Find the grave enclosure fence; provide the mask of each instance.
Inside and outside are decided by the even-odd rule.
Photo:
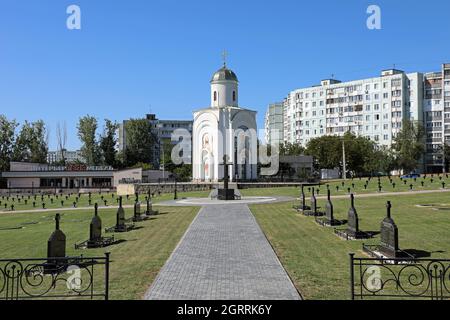
[[[65,299],[72,300],[109,300],[109,279],[110,257],[109,253],[105,253],[104,257],[77,257],[26,259],[0,259],[0,300],[61,300]]]
[[[350,254],[350,278],[351,300],[376,299],[406,299],[410,300],[414,299],[429,300],[450,300],[450,259],[398,259],[388,258],[384,259],[378,258],[355,258],[354,254]]]

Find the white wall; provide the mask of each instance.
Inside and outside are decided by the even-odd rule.
[[[211,107],[220,107],[231,106],[238,107],[238,83],[234,81],[216,81],[211,83]],[[214,92],[217,96],[218,99],[214,100]],[[235,100],[233,100],[233,92],[235,92]]]

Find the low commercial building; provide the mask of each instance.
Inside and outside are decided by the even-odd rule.
[[[111,167],[78,165],[71,164],[64,166],[55,166],[44,164],[16,162],[10,163],[10,171],[1,174],[7,181],[8,189],[56,188],[62,189],[95,188],[113,188],[123,181],[129,181],[142,182],[142,169],[115,170]]]

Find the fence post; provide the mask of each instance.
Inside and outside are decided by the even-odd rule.
[[[108,301],[109,299],[109,271],[110,257],[110,253],[108,252],[106,253],[105,254],[106,259],[105,270],[105,300]]]
[[[354,253],[350,253],[349,255],[350,259],[350,277],[351,295],[351,300],[355,300],[354,282]]]

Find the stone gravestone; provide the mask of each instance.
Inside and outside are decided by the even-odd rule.
[[[305,211],[306,209],[306,205],[304,189],[304,185],[302,183],[301,187],[300,202],[300,208],[299,206],[300,211]]]
[[[146,199],[147,206],[146,215],[148,216],[157,215],[158,213],[158,212],[153,210],[152,205],[152,200],[150,190]]]
[[[355,208],[354,201],[354,194],[351,194],[351,204],[350,208],[348,212],[348,222],[347,233],[350,237],[354,238],[358,238],[359,234],[360,234],[359,227],[359,220],[357,212]]]
[[[391,258],[396,258],[400,256],[399,248],[398,235],[398,228],[391,216],[391,210],[392,206],[390,200],[387,204],[387,217],[382,221],[381,228],[381,241],[379,251],[384,255]]]
[[[326,210],[326,220],[327,218],[328,222],[333,223],[334,221],[334,210],[333,205],[331,201],[331,191],[328,191],[327,197]]]
[[[139,202],[135,202],[134,207],[134,215],[133,220],[134,222],[138,222],[143,220],[141,214],[141,206]]]
[[[102,239],[102,223],[101,219],[98,215],[98,206],[97,202],[94,206],[95,213],[94,216],[91,221],[90,226],[90,233],[88,247],[90,244],[94,244],[96,243]]]
[[[125,210],[123,209],[122,202],[122,197],[119,197],[119,207],[117,211],[116,218],[116,225],[113,227],[106,229],[106,232],[110,233],[113,232],[127,232],[132,230],[136,227],[135,226],[134,224],[127,224],[128,219],[127,221],[125,218]]]
[[[310,202],[311,200],[311,210],[313,214],[316,214],[317,212],[317,201],[315,196],[315,192],[313,188],[311,198]]]
[[[333,205],[331,199],[331,191],[328,191],[327,197],[327,201],[325,207],[325,217],[323,218],[318,218],[318,216],[324,215],[321,213],[317,213],[316,211],[316,223],[317,223],[323,226],[335,226],[340,225],[343,223],[341,221],[334,219],[334,210]]]
[[[123,230],[125,227],[125,212],[122,205],[122,197],[120,197],[119,200],[119,207],[117,211],[116,218],[116,229],[119,230]]]
[[[102,237],[102,221],[98,214],[98,205],[99,204],[95,203],[94,208],[94,216],[91,221],[90,226],[89,238],[88,240],[78,244],[75,244],[75,249],[88,249],[105,247],[114,244],[114,236],[110,237]],[[109,230],[107,230],[108,232],[113,231],[114,227]]]
[[[66,237],[64,233],[60,229],[60,214],[56,214],[55,219],[55,231],[53,232],[48,240],[47,250],[48,264],[49,269],[54,268],[58,264],[64,262],[61,260],[55,260],[51,258],[66,258]]]
[[[306,216],[315,216],[324,215],[317,212],[317,200],[315,196],[315,192],[314,188],[310,191],[312,192],[310,202],[310,210],[305,211],[302,213]]]

